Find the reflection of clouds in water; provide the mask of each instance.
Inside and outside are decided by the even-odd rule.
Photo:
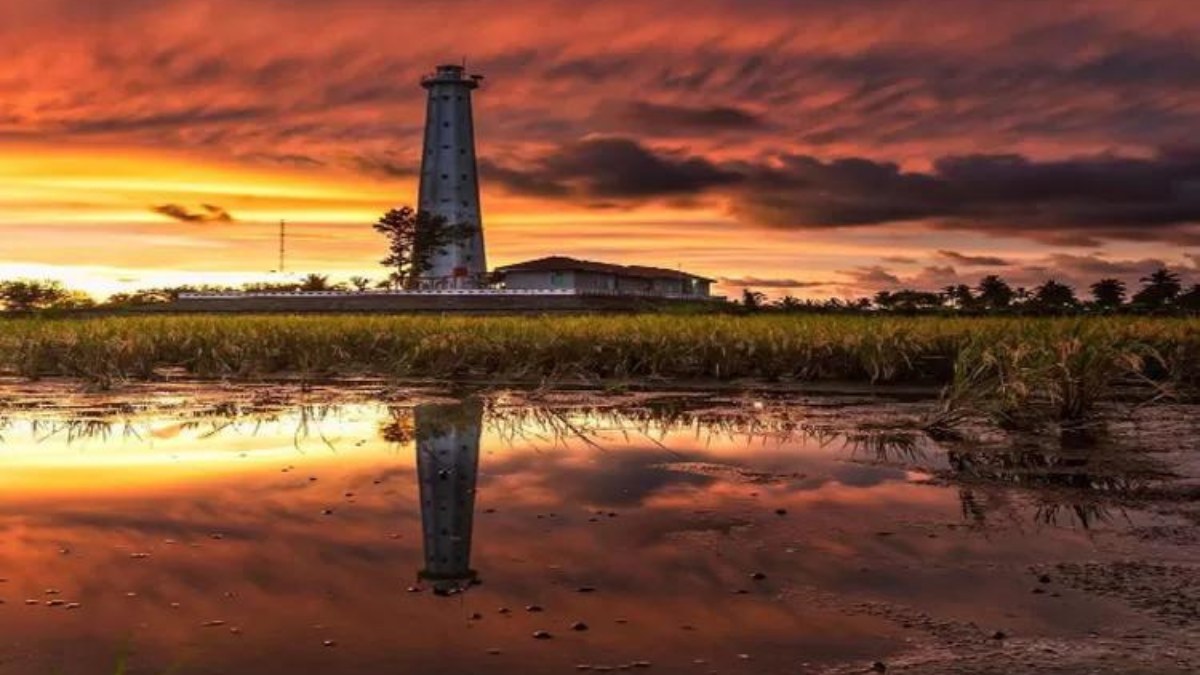
[[[585,505],[624,507],[640,505],[650,496],[665,488],[678,485],[701,486],[710,484],[716,479],[659,468],[665,459],[662,450],[630,448],[584,459],[577,453],[544,453],[522,452],[487,459],[483,484],[506,483],[510,477],[517,477],[528,485],[555,492],[562,500]],[[700,459],[702,454],[686,453],[689,458]]]

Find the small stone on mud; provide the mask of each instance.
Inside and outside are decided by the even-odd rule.
[[[506,607],[502,607],[498,609],[498,613],[504,615],[512,613],[510,612],[512,611],[508,608]]]
[[[501,650],[497,648],[490,648],[486,650],[486,653],[493,656],[502,654]]]
[[[25,602],[26,605],[36,605],[40,604],[40,601],[35,599],[27,599]]]
[[[1045,589],[1039,588],[1035,588],[1030,591],[1034,594],[1042,594],[1046,593]]]
[[[788,513],[787,509],[781,508],[779,508],[775,510],[775,514],[780,516],[784,516]]]
[[[469,620],[473,620],[476,621],[481,620],[483,619],[483,615],[481,613],[475,612],[468,616]]]
[[[589,586],[582,586],[577,589],[577,592],[582,593],[591,593],[595,592],[596,588]]]
[[[81,603],[77,602],[70,602],[65,605],[65,609],[72,610],[81,608]]]
[[[538,605],[529,605],[524,608],[528,612],[535,613],[544,611],[544,608]]]
[[[871,669],[872,671],[881,673],[886,672],[887,668],[886,664],[880,661],[877,661],[872,664]]]
[[[1052,581],[1051,577],[1047,574],[1043,574],[1038,577],[1039,583],[1044,584],[1048,584]]]
[[[337,645],[336,641],[332,640],[324,640],[322,644],[325,647],[333,647]]]
[[[552,636],[549,632],[542,630],[538,630],[533,633],[532,636],[534,639],[543,640],[547,640],[552,638]]]
[[[405,589],[409,593],[417,593],[421,592],[421,588],[414,586],[410,586]]]
[[[230,633],[234,635],[239,635],[242,633],[242,629],[238,627],[231,627],[229,630]]]
[[[327,508],[322,511],[322,514],[328,516],[333,514],[334,513],[333,509]]]
[[[204,623],[202,627],[219,627],[225,625],[225,621],[221,620],[211,620]]]
[[[751,580],[761,581],[766,579],[766,575],[761,572],[755,572],[750,575]]]
[[[137,552],[130,554],[130,558],[135,559],[146,559],[150,557],[150,553],[140,552]]]
[[[991,637],[995,640],[1005,640],[1007,637],[1006,633],[1002,631],[995,631]]]
[[[61,606],[65,604],[63,600],[57,599],[53,599],[45,602],[45,605],[49,607],[54,607]]]
[[[650,661],[644,660],[634,661],[631,665],[635,668],[649,668],[653,665]]]
[[[583,622],[577,621],[571,625],[571,629],[578,632],[587,631],[589,628],[587,624]]]

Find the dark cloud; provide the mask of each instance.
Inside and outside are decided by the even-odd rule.
[[[152,207],[153,212],[163,215],[181,222],[196,223],[203,223],[220,222],[224,223],[233,222],[234,218],[228,211],[221,207],[209,204],[202,204],[200,211],[192,211],[182,205],[174,204],[166,204]]]
[[[153,114],[116,117],[99,117],[65,122],[61,125],[67,133],[88,134],[107,134],[137,132],[166,129],[182,129],[235,122],[245,122],[263,118],[269,114],[268,109],[261,107],[230,107],[232,108],[212,109],[191,108],[179,111],[163,112]]]
[[[821,281],[806,281],[783,278],[762,278],[750,276],[742,277],[720,277],[719,283],[726,286],[749,287],[776,289],[796,289],[817,288],[831,285],[833,282]]]
[[[885,263],[896,264],[916,264],[920,261],[916,258],[905,256],[884,256],[880,260]]]
[[[600,138],[580,141],[562,147],[557,151],[544,156],[528,167],[519,169],[488,164],[489,176],[511,190],[540,196],[557,195],[598,199],[646,199],[678,195],[689,195],[736,183],[743,178],[739,173],[718,166],[701,157],[657,153],[628,138]]]
[[[494,178],[510,190],[546,197],[638,200],[710,192],[728,196],[733,212],[748,222],[782,228],[827,228],[923,221],[945,229],[973,230],[993,235],[1016,236],[1062,245],[1092,245],[1107,240],[1153,240],[1187,244],[1200,242],[1200,151],[1178,150],[1140,159],[1104,155],[1057,161],[1037,161],[1014,155],[978,155],[940,158],[930,172],[905,172],[897,164],[860,158],[825,160],[803,155],[783,155],[767,161],[714,163],[700,156],[659,153],[630,138],[605,138],[574,143],[540,158],[526,168],[490,166]],[[965,265],[1006,265],[1004,258],[941,251],[939,255]]]
[[[351,158],[351,163],[354,168],[364,173],[393,178],[409,178],[417,176],[419,172],[418,165],[415,160],[402,160],[391,157],[371,155],[373,156],[359,156]]]
[[[705,131],[710,132],[726,130],[745,131],[763,128],[766,124],[761,116],[740,108],[727,106],[716,106],[694,107],[683,105],[657,104],[646,102],[634,102],[622,108],[617,116],[618,121],[625,123],[634,128],[652,132],[669,134],[681,131]]]
[[[1012,263],[1003,258],[992,256],[985,256],[969,255],[958,252],[946,250],[939,250],[938,255],[955,263],[968,266],[1006,266]]]
[[[902,284],[901,278],[882,266],[865,266],[842,271],[838,273],[850,278],[852,287],[861,288],[875,289],[896,287]]]

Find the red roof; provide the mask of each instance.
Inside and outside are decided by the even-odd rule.
[[[693,279],[712,282],[712,279],[672,269],[644,266],[628,266],[576,259],[563,256],[551,256],[497,268],[498,273],[522,272],[583,271],[629,277],[653,279]]]

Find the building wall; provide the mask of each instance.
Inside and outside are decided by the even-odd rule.
[[[514,290],[543,290],[575,288],[575,273],[571,271],[559,272],[512,272],[505,274],[504,279],[505,287]]]
[[[575,273],[574,281],[576,285],[575,288],[582,290],[591,290],[614,291],[617,289],[617,277],[611,274],[581,271]]]
[[[505,286],[510,289],[519,290],[573,289],[584,290],[616,291],[635,294],[686,295],[707,296],[710,292],[710,283],[706,281],[667,278],[657,279],[617,275],[585,271],[563,271],[559,272],[531,271],[529,272],[510,272],[505,274]]]

